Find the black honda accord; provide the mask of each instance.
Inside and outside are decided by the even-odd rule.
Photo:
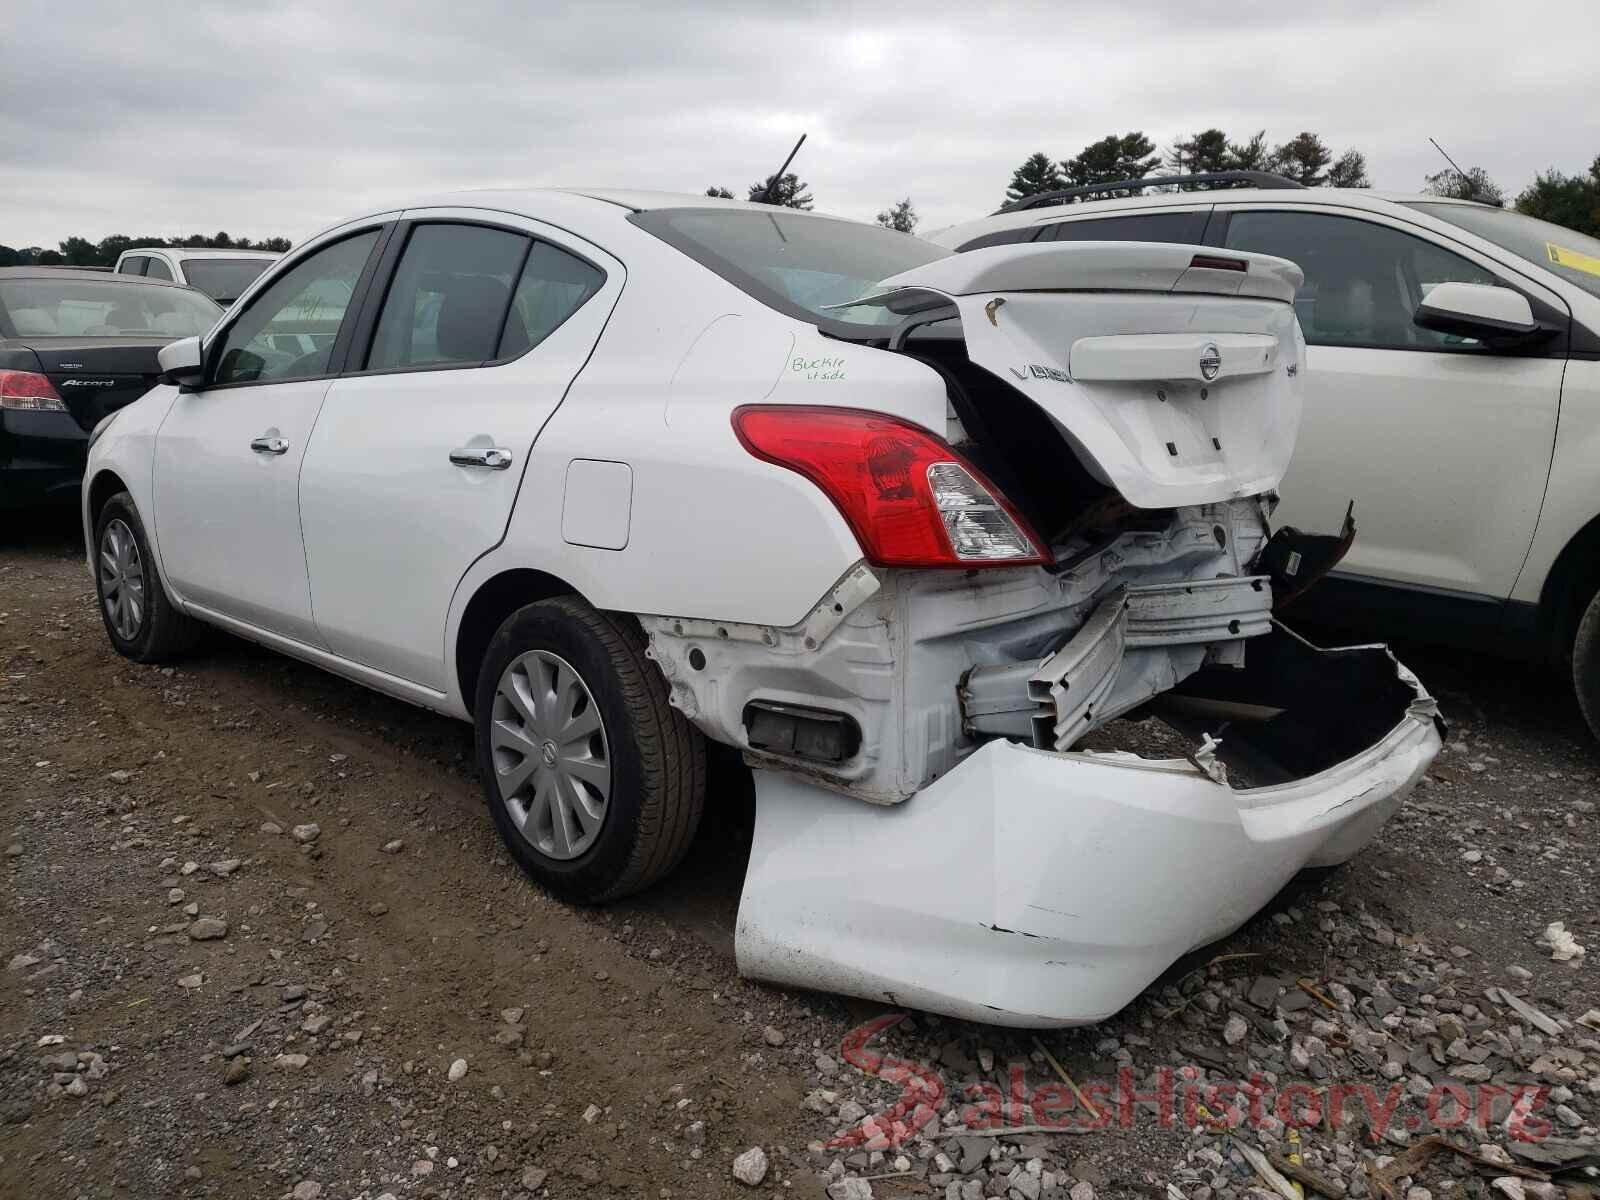
[[[157,350],[170,341],[207,332],[224,310],[204,294],[184,286],[148,279],[48,267],[0,267],[0,509],[76,502],[90,432],[102,418],[140,396],[158,380]]]

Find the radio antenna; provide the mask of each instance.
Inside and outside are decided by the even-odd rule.
[[[1428,140],[1455,171],[1464,182],[1469,194],[1468,199],[1475,199],[1477,191],[1476,184],[1472,177],[1462,170],[1435,139],[1430,136]]]
[[[806,139],[807,134],[803,132],[777,173],[769,177],[762,191],[762,203],[772,203],[772,196],[774,188],[781,180]]]

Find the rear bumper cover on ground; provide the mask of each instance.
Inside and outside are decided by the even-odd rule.
[[[1398,720],[1353,755],[1299,779],[1236,791],[1209,753],[1160,762],[1123,754],[1059,753],[991,740],[942,778],[897,807],[874,807],[779,772],[757,771],[757,831],[738,916],[737,955],[742,974],[783,984],[846,993],[996,1024],[1041,1028],[1094,1022],[1122,1008],[1181,955],[1237,929],[1303,867],[1342,863],[1370,840],[1426,769],[1442,744],[1435,704],[1418,682],[1380,647],[1323,652],[1300,643],[1292,653],[1345,657],[1327,674],[1344,678],[1351,655],[1381,655],[1362,669],[1387,675]],[[1351,702],[1370,707],[1372,694],[1355,687]]]

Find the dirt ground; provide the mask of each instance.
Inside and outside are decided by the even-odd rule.
[[[751,1194],[729,1174],[734,1155],[760,1145],[771,1163],[759,1191],[817,1197],[846,1170],[877,1196],[943,1195],[977,1170],[921,1153],[843,1156],[816,1145],[849,1122],[848,1098],[876,1093],[838,1058],[845,1031],[880,1009],[741,982],[732,961],[733,922],[749,839],[750,803],[735,787],[717,789],[692,857],[665,887],[601,912],[575,909],[541,895],[500,851],[473,772],[470,730],[222,635],[175,668],[136,667],[113,654],[102,631],[76,531],[51,524],[0,534],[0,843],[5,845],[0,978],[0,1197],[714,1196]],[[1331,983],[1359,970],[1382,979],[1415,968],[1418,943],[1453,963],[1464,996],[1530,970],[1529,1000],[1575,1015],[1600,1003],[1592,965],[1555,963],[1535,939],[1558,919],[1600,958],[1595,858],[1597,754],[1566,692],[1538,674],[1465,656],[1410,650],[1405,657],[1440,698],[1455,736],[1424,787],[1367,854],[1332,876],[1297,883],[1290,896],[1201,959],[1201,977],[1226,990],[1238,960]],[[979,1195],[1161,1195],[1195,1147],[1187,1130],[1138,1126],[991,1154]],[[1121,1061],[1192,1058],[1197,1038],[1225,1055],[1223,1013],[1167,1019],[1187,962],[1112,1022],[1047,1039],[1075,1079],[1106,1075]],[[892,1036],[907,1054],[944,1055],[953,1076],[1019,1064],[1035,1082],[1054,1077],[1029,1036],[916,1016]],[[1000,1180],[1013,1152],[1043,1162],[1032,1183]],[[1579,1090],[1573,1101],[1589,1137],[1596,1098]]]

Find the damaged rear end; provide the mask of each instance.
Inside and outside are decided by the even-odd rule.
[[[786,382],[732,419],[746,451],[823,489],[856,534],[864,557],[793,627],[742,625],[669,616],[642,618],[677,705],[714,739],[742,748],[755,773],[758,826],[738,918],[737,954],[745,975],[1004,1024],[1043,1026],[1091,1022],[1118,1010],[1183,953],[1236,929],[1302,867],[1344,862],[1374,835],[1436,755],[1441,735],[1432,698],[1382,646],[1321,651],[1282,627],[1275,609],[1342,554],[1353,528],[1325,537],[1269,529],[1268,516],[1298,428],[1303,348],[1291,303],[1301,274],[1284,260],[1162,244],[1081,243],[993,248],[927,263],[854,302],[899,318],[880,343],[825,348],[841,369],[885,352],[921,361],[946,402],[943,437],[915,421],[831,402]]]

